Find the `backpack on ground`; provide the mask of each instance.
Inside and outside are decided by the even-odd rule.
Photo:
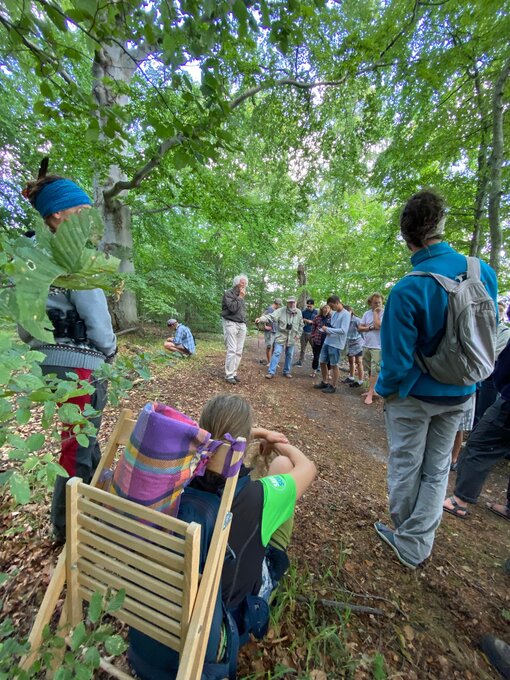
[[[419,271],[410,272],[407,276],[430,276],[447,292],[448,300],[447,322],[445,332],[434,355],[427,357],[422,354],[415,354],[415,359],[423,372],[428,373],[439,382],[454,385],[472,385],[485,379],[491,375],[495,365],[497,324],[495,305],[480,278],[480,262],[477,258],[467,257],[467,274],[460,282],[436,273]]]

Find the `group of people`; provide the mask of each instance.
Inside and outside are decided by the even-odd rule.
[[[496,461],[508,455],[510,444],[510,344],[502,350],[493,375],[483,371],[483,382],[490,379],[497,399],[481,416],[460,458],[455,494],[445,501],[452,448],[465,414],[471,406],[476,389],[475,368],[481,363],[459,350],[454,358],[443,363],[446,373],[432,366],[445,347],[450,326],[450,291],[448,286],[479,285],[486,298],[479,316],[496,336],[497,284],[495,272],[484,262],[468,260],[444,242],[445,202],[433,191],[423,191],[410,198],[401,214],[400,232],[412,255],[413,272],[394,286],[384,309],[382,295],[375,293],[368,299],[369,310],[360,318],[334,294],[317,311],[311,298],[303,311],[298,310],[295,298],[276,299],[255,322],[265,324],[267,379],[273,379],[284,354],[283,376],[290,377],[295,343],[300,342],[299,366],[303,364],[308,344],[313,348],[313,376],[320,366],[321,380],[315,386],[326,393],[336,392],[341,357],[348,356],[350,372],[346,382],[357,387],[369,376],[366,405],[378,394],[384,398],[389,449],[388,468],[389,510],[393,526],[376,521],[375,531],[406,568],[416,569],[430,556],[443,509],[464,518],[466,504],[477,501],[486,474]],[[234,394],[215,398],[204,409],[200,424],[220,440],[226,435],[259,438],[265,443],[264,451],[278,454],[269,467],[267,479],[250,483],[235,497],[231,537],[246,565],[234,575],[225,569],[223,591],[241,600],[247,595],[269,594],[278,580],[271,578],[270,545],[285,553],[295,502],[315,478],[315,466],[281,434],[251,427],[252,413],[247,402]],[[101,290],[73,291],[51,289],[46,308],[54,327],[54,343],[42,344],[21,329],[22,339],[43,353],[42,371],[65,378],[69,370],[95,386],[93,394],[73,399],[83,410],[88,402],[95,410],[94,422],[98,428],[106,399],[106,385],[93,376],[99,364],[114,359],[117,347],[105,295]],[[44,176],[26,186],[25,194],[53,233],[70,215],[90,207],[91,200],[73,181],[55,176]],[[223,297],[222,314],[226,350],[225,379],[231,385],[239,383],[238,370],[246,335],[246,294],[249,278],[241,273]],[[79,476],[88,483],[101,455],[95,437],[83,448],[68,425],[63,425],[60,463],[70,476]],[[52,503],[53,532],[57,541],[65,541],[65,478],[58,476]],[[173,318],[167,322],[172,334],[165,343],[166,349],[188,355],[195,351],[192,332]],[[211,457],[206,477],[195,482],[204,489],[216,494],[224,482],[222,462]],[[87,333],[77,341],[71,323],[59,324],[57,320],[66,318],[81,319]],[[495,361],[495,339],[492,356],[487,339],[480,336],[479,356]],[[500,518],[510,519],[510,485],[506,504],[491,507]],[[463,364],[466,374],[459,380],[458,371]]]

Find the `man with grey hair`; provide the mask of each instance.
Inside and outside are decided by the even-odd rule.
[[[224,333],[224,340],[226,349],[225,372],[225,379],[227,383],[234,385],[240,382],[237,373],[243,350],[246,334],[246,315],[245,298],[248,281],[248,277],[244,274],[240,274],[233,279],[233,287],[225,292],[223,296],[221,313]]]

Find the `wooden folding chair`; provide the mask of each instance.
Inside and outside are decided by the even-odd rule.
[[[62,587],[67,581],[67,595],[60,623],[73,629],[83,618],[83,600],[89,601],[94,592],[117,591],[124,587],[126,594],[122,607],[111,615],[180,653],[178,680],[197,680],[201,674],[220,580],[231,520],[230,511],[238,475],[227,479],[202,576],[199,575],[200,546],[200,524],[189,524],[121,498],[74,478],[67,483],[67,542],[47,591],[30,637],[32,651],[23,667],[28,667],[37,653],[44,626],[49,622]],[[100,666],[112,676],[124,680],[131,677],[102,658]],[[234,450],[231,465],[237,463],[244,453]],[[134,422],[128,417],[124,430],[132,429]],[[58,568],[65,572],[63,577]],[[101,471],[94,478],[99,479]]]

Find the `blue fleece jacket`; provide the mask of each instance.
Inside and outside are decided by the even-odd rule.
[[[471,394],[475,391],[475,386],[459,386],[440,383],[428,374],[423,374],[414,360],[416,350],[429,357],[434,354],[444,333],[446,325],[448,297],[446,291],[431,277],[404,277],[393,288],[387,302],[381,329],[382,362],[376,390],[383,398],[396,393],[403,398],[409,395],[428,397],[453,397]],[[466,257],[458,253],[446,243],[438,243],[414,252],[411,258],[413,270],[437,273],[453,279],[467,270]],[[481,261],[481,279],[493,299],[497,311],[497,279],[492,267]]]

